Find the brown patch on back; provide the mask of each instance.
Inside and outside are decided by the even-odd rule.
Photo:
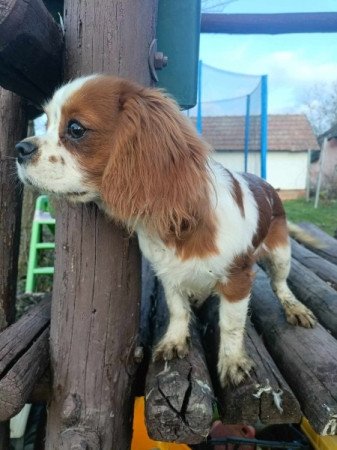
[[[232,181],[233,188],[232,193],[231,191],[234,200],[238,206],[240,210],[242,218],[243,217],[245,217],[244,205],[243,204],[243,196],[240,184],[238,181],[228,169],[225,169],[226,171],[229,175]]]
[[[246,254],[236,257],[230,267],[228,280],[226,283],[218,282],[215,287],[215,291],[219,294],[225,297],[228,302],[237,302],[247,297],[250,293],[254,277],[254,272],[252,268],[255,261],[254,255],[250,252]]]
[[[253,194],[258,208],[258,215],[259,215],[257,228],[252,243],[255,249],[266,239],[272,225],[275,222],[271,231],[272,235],[274,234],[279,227],[279,222],[286,221],[285,214],[282,203],[277,193],[272,186],[257,176],[250,174],[241,174],[247,181],[249,188]]]
[[[63,157],[61,155],[60,160],[61,164],[64,165],[65,165],[65,161]]]
[[[270,227],[267,235],[264,241],[264,243],[270,251],[278,247],[284,247],[289,245],[289,239],[288,235],[287,222],[285,217],[278,216],[272,219]]]
[[[52,155],[50,157],[49,155],[48,161],[52,163],[56,163],[58,162],[58,158],[56,156]]]

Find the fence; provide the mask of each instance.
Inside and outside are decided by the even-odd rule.
[[[252,172],[265,178],[267,174],[266,165],[268,141],[267,130],[267,76],[242,74],[221,70],[199,62],[198,103],[196,107],[190,110],[189,114],[195,120],[199,133],[204,135],[217,151],[231,151],[240,152],[240,170]],[[255,157],[259,152],[260,158]]]

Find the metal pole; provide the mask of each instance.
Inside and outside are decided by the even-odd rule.
[[[199,60],[198,69],[198,94],[197,113],[197,130],[200,135],[202,134],[202,104],[201,106],[202,98],[202,62],[203,61]]]
[[[312,150],[309,149],[307,155],[307,164],[306,183],[306,201],[309,202],[310,198],[310,172],[311,160]]]
[[[320,162],[320,166],[318,178],[317,183],[315,198],[314,208],[317,209],[319,202],[319,198],[322,180],[322,174],[324,161],[326,144],[327,144],[327,139],[325,136],[323,143],[321,153]]]
[[[267,177],[267,169],[266,165],[268,145],[268,106],[267,102],[268,92],[268,79],[267,75],[263,75],[261,79],[261,178],[266,179]]]
[[[249,149],[250,131],[250,95],[247,95],[246,100],[246,106],[245,127],[245,133],[244,154],[244,171],[247,172],[248,170],[248,153]]]

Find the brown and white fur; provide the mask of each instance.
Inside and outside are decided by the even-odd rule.
[[[258,258],[263,258],[270,275],[272,287],[284,308],[287,319],[290,323],[309,327],[314,325],[314,315],[293,296],[286,283],[290,265],[290,250],[286,219],[280,199],[272,187],[256,176],[231,172],[212,160],[209,147],[197,134],[189,119],[183,116],[174,102],[157,90],[143,87],[129,81],[108,76],[94,75],[77,79],[60,88],[45,108],[48,119],[47,129],[45,135],[26,139],[17,145],[19,155],[17,166],[21,180],[44,191],[61,195],[75,202],[95,201],[115,220],[137,233],[142,252],[150,261],[164,286],[170,319],[166,333],[153,352],[156,358],[170,359],[176,355],[183,358],[188,352],[189,327],[191,302],[201,305],[211,293],[217,293],[221,299],[219,313],[220,339],[218,370],[221,383],[240,383],[253,364],[244,349],[244,331],[253,277],[253,265]]]

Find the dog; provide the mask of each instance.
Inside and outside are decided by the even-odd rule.
[[[137,233],[141,251],[151,263],[164,288],[170,318],[167,331],[154,349],[154,358],[169,360],[176,356],[184,358],[189,351],[189,325],[191,313],[191,303],[201,305],[211,293],[220,296],[219,317],[220,339],[217,368],[221,384],[239,384],[250,371],[252,363],[244,348],[244,335],[247,312],[254,275],[253,264],[262,258],[270,276],[272,288],[283,306],[288,322],[311,328],[315,322],[314,314],[296,299],[287,284],[291,256],[285,211],[277,194],[269,184],[254,175],[234,173],[212,160],[210,146],[200,138],[190,120],[182,114],[174,101],[159,90],[144,87],[127,80],[105,75],[93,75],[76,79],[58,89],[44,108],[47,116],[47,128],[44,135],[26,138],[16,145],[18,174],[23,183],[78,203],[94,201],[114,220]]]

